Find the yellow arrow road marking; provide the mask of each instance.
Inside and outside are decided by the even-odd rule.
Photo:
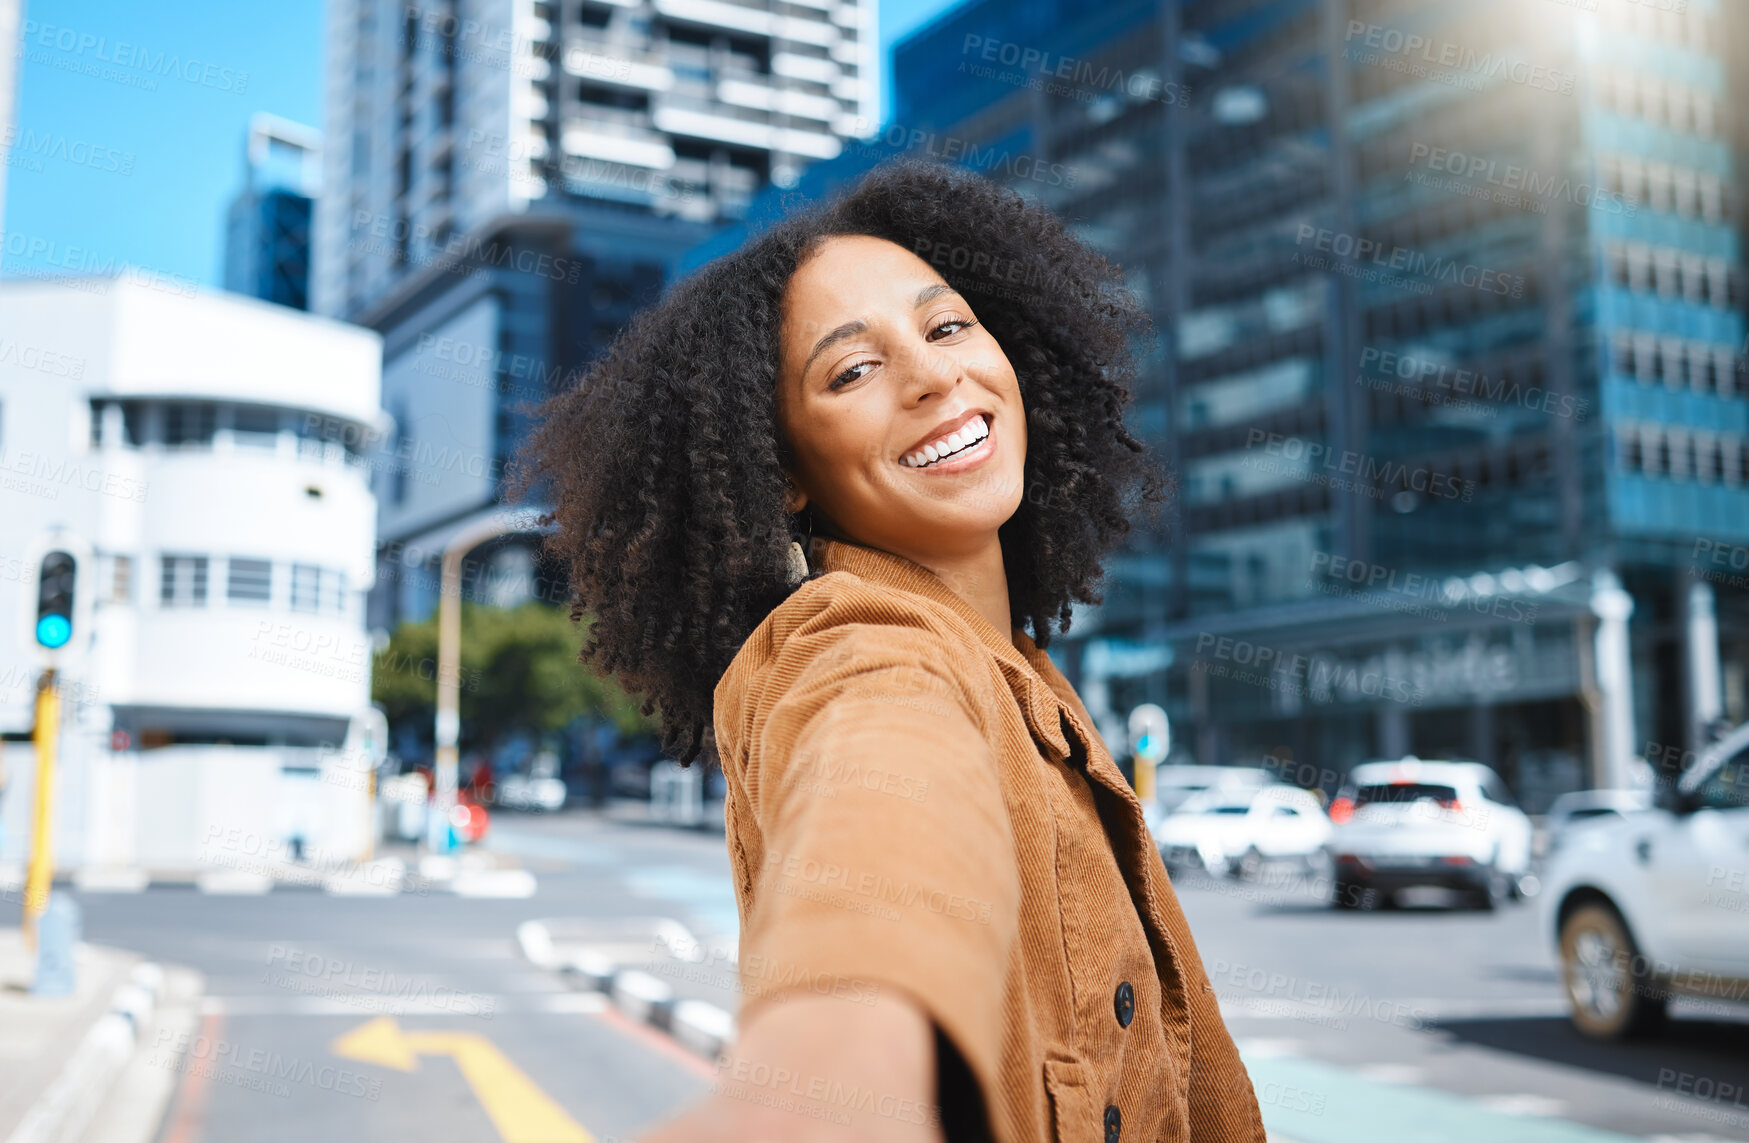
[[[476,1033],[441,1031],[403,1031],[392,1017],[383,1015],[335,1039],[330,1049],[339,1056],[411,1072],[417,1069],[419,1055],[451,1055],[505,1143],[594,1143],[594,1137],[549,1097],[488,1039]]]

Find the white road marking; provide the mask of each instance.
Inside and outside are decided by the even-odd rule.
[[[535,895],[538,883],[532,873],[522,869],[506,870],[486,870],[458,873],[451,882],[451,889],[458,897],[479,898],[527,898]]]
[[[1410,1085],[1423,1083],[1429,1076],[1425,1068],[1413,1065],[1384,1063],[1359,1066],[1351,1070],[1357,1075],[1376,1082]]]
[[[1301,1054],[1305,1045],[1300,1041],[1288,1039],[1247,1039],[1236,1040],[1236,1046],[1243,1056],[1254,1059],[1268,1059]]]
[[[1494,1111],[1513,1116],[1528,1116],[1558,1118],[1565,1114],[1568,1106],[1566,1101],[1544,1095],[1531,1093],[1517,1093],[1474,1097],[1475,1102]]]

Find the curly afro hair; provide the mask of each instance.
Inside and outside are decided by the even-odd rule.
[[[752,630],[790,594],[786,553],[801,524],[785,512],[786,444],[776,407],[781,301],[792,275],[822,241],[837,234],[883,237],[918,255],[970,302],[1015,369],[1027,418],[1026,496],[1000,532],[1014,623],[1047,646],[1053,618],[1067,630],[1073,602],[1098,603],[1102,557],[1125,537],[1133,508],[1165,500],[1166,480],[1121,417],[1135,373],[1131,338],[1153,335],[1153,326],[1111,262],[1068,234],[1059,219],[1012,191],[962,169],[920,159],[895,159],[875,168],[838,199],[792,212],[682,281],[632,320],[570,390],[548,400],[518,462],[513,491],[550,503],[548,552],[569,565],[573,619],[591,621],[579,660],[612,675],[662,721],[663,750],[687,764],[711,744],[713,689]]]

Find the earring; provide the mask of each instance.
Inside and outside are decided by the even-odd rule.
[[[787,553],[788,573],[788,581],[791,588],[799,586],[810,573],[807,557],[807,551],[812,548],[814,524],[813,512],[810,507],[804,509],[807,513],[807,524],[805,538],[807,547],[800,541],[792,540]]]

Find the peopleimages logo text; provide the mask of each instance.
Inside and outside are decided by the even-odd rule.
[[[1573,73],[1552,68],[1501,52],[1478,51],[1475,47],[1451,41],[1440,41],[1385,25],[1350,19],[1345,38],[1351,44],[1358,39],[1366,47],[1391,56],[1414,60],[1417,64],[1461,72],[1493,80],[1502,79],[1522,86],[1570,95],[1577,79]]]
[[[1446,258],[1348,233],[1301,223],[1296,238],[1296,246],[1311,245],[1314,250],[1355,262],[1366,262],[1395,271],[1402,271],[1447,285],[1457,285],[1516,298],[1523,297],[1524,277]]]
[[[174,78],[223,91],[243,93],[247,88],[250,73],[191,58],[185,58],[174,52],[158,50],[76,29],[24,19],[20,42],[24,47],[54,50],[93,64],[104,64],[167,78]]]

